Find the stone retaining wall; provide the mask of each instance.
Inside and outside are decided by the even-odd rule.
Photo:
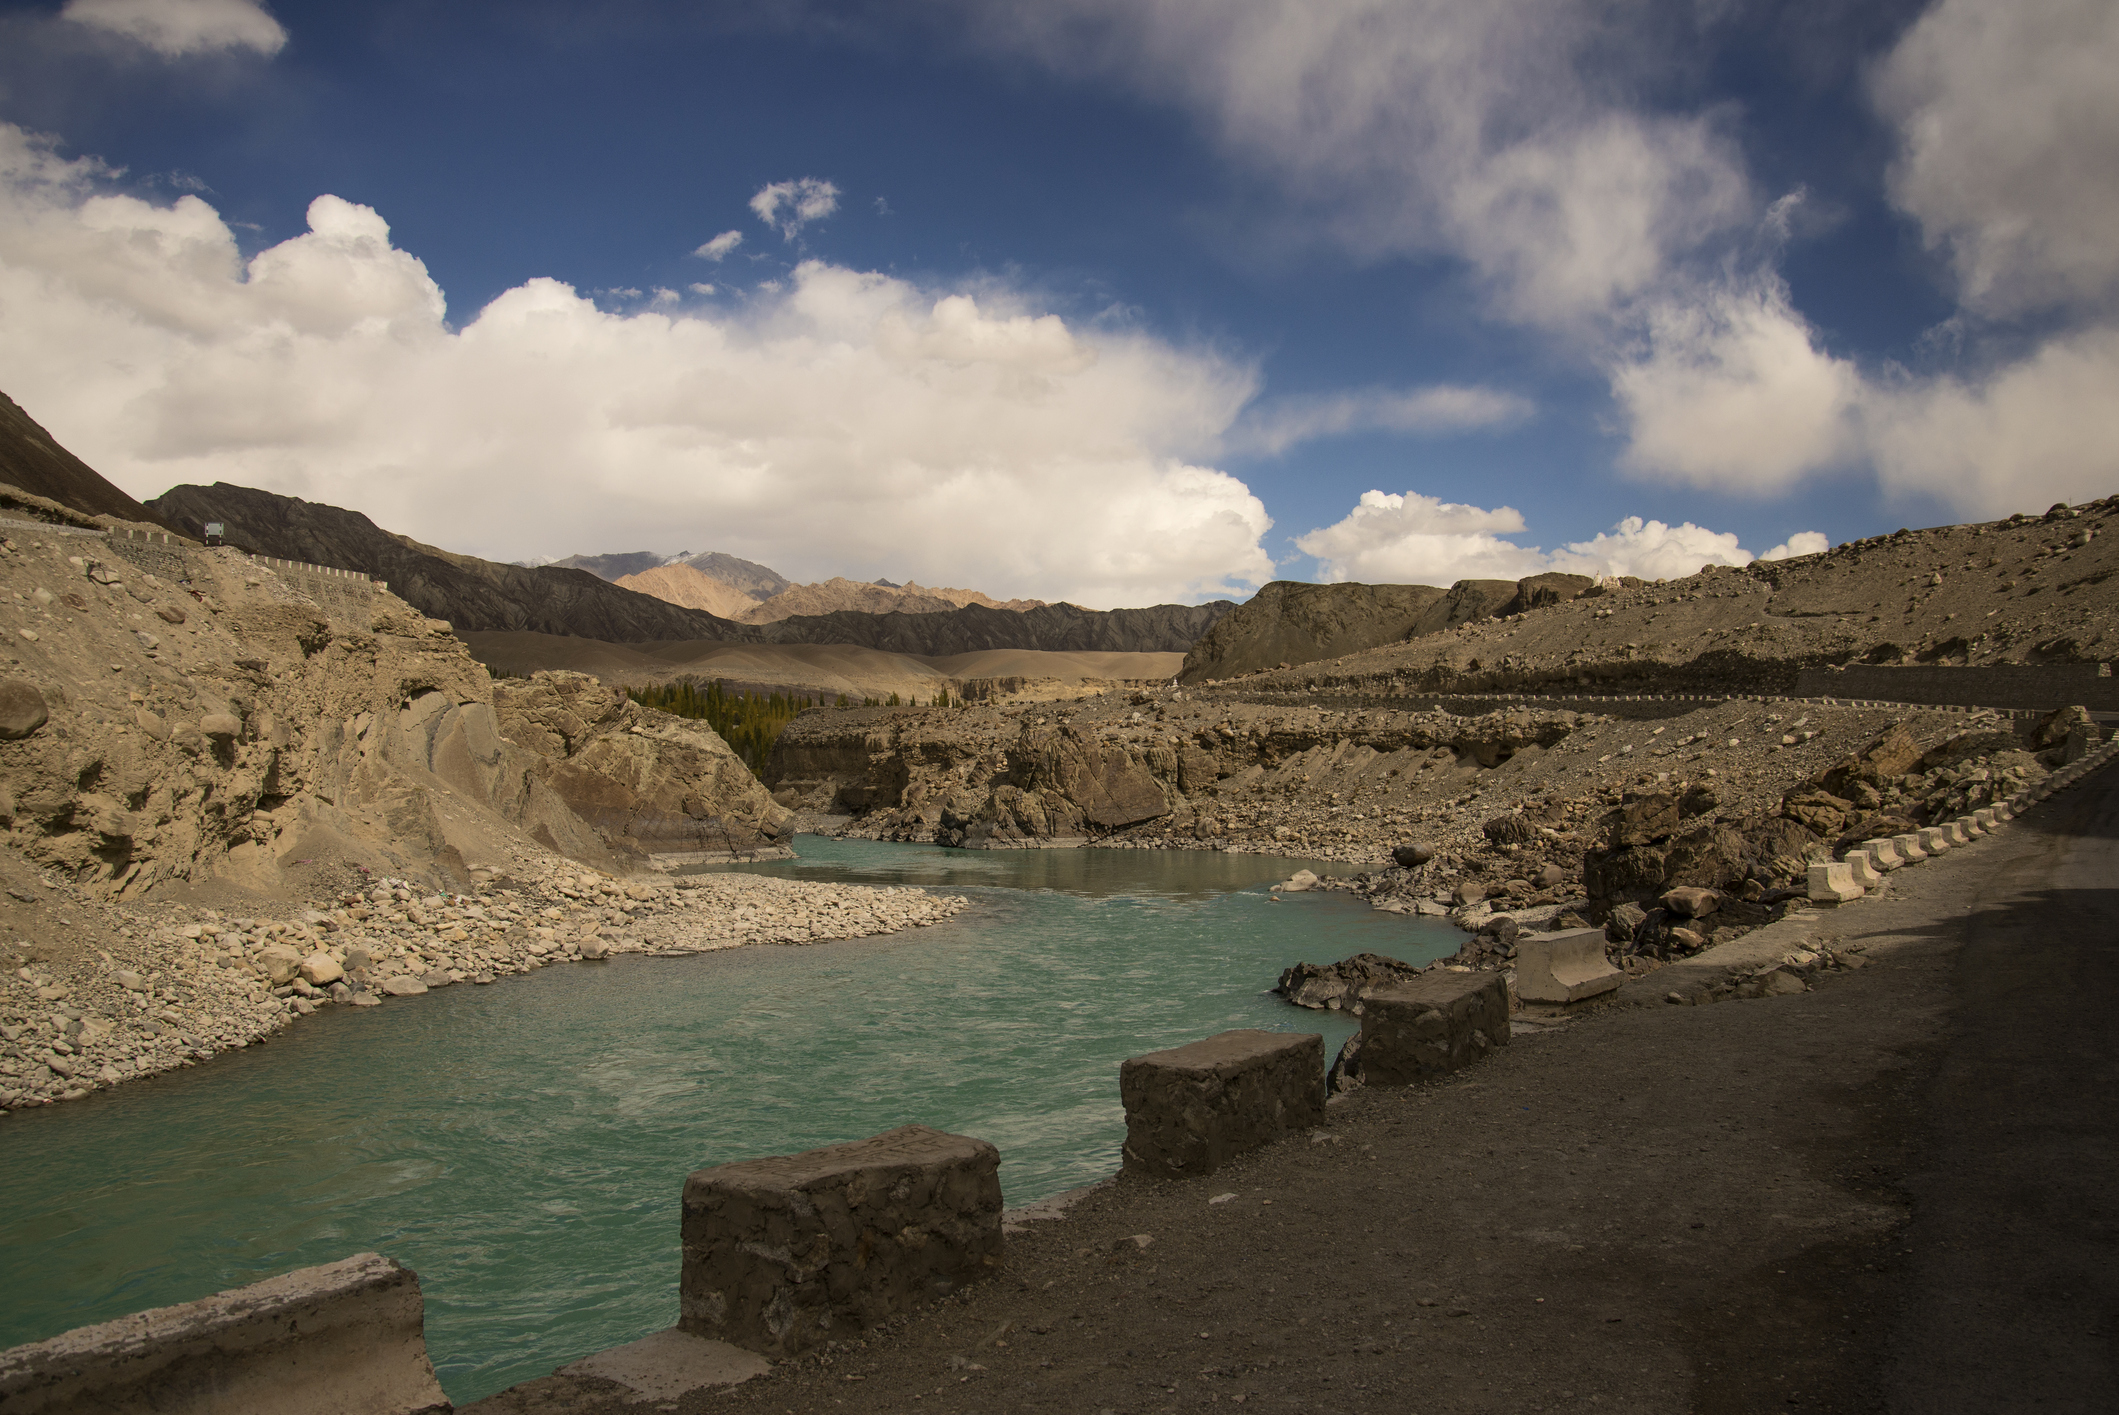
[[[1965,705],[2038,712],[2079,704],[2095,712],[2119,712],[2119,679],[2106,674],[2104,664],[2005,664],[1974,666],[1885,666],[1857,664],[1838,669],[1806,668],[1798,674],[1796,690],[1799,694],[1871,699],[1918,705]]]

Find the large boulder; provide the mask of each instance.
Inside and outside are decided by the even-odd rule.
[[[1361,999],[1371,990],[1418,977],[1420,968],[1380,954],[1362,953],[1330,965],[1298,963],[1285,970],[1272,990],[1298,1006],[1327,1010],[1342,1010],[1358,1016],[1362,1010]]]
[[[1108,831],[1169,815],[1171,804],[1150,768],[1121,746],[1098,744],[1070,725],[1026,730],[1008,750],[1009,782],[1025,792],[1039,792],[1068,801],[1090,825]]]
[[[0,739],[17,740],[29,737],[48,721],[49,713],[45,698],[33,684],[18,678],[0,679]]]

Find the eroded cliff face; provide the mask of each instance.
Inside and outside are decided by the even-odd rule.
[[[502,733],[538,757],[531,774],[614,849],[636,856],[786,856],[793,812],[777,804],[726,743],[705,724],[646,709],[590,675],[548,671],[528,680],[500,680],[494,690]]]
[[[262,567],[233,551],[148,550],[62,529],[15,525],[0,542],[0,624],[9,639],[0,671],[0,825],[26,858],[107,893],[131,898],[166,883],[225,879],[265,893],[286,888],[289,869],[340,862],[442,882],[460,882],[473,865],[504,866],[532,842],[609,869],[640,859],[657,835],[641,809],[583,819],[568,798],[732,800],[732,789],[711,750],[666,727],[635,735],[632,721],[593,723],[561,759],[509,740],[496,713],[491,679],[448,628],[383,591]],[[748,804],[764,799],[753,781]]]
[[[802,716],[783,733],[767,774],[779,801],[807,811],[855,815],[848,833],[879,839],[932,841],[981,849],[1080,843],[1143,827],[1209,840],[1229,834],[1232,801],[1264,793],[1310,796],[1329,809],[1346,790],[1403,794],[1425,773],[1468,779],[1528,751],[1540,752],[1567,737],[1577,720],[1572,712],[1497,713],[1469,719],[1440,713],[1331,714],[1222,704],[1211,716],[1170,719],[1168,700],[1140,693],[1137,704],[1111,695],[1052,712],[1033,709],[819,710]]]

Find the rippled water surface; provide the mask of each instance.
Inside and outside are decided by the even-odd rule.
[[[1018,1205],[1115,1171],[1123,1126],[1115,1076],[1122,1058],[1238,1026],[1325,1032],[1328,1056],[1352,1027],[1348,1019],[1293,1008],[1265,992],[1284,966],[1374,950],[1419,963],[1455,949],[1448,925],[1376,913],[1340,894],[1270,900],[1263,886],[1304,862],[1212,853],[1081,850],[969,852],[802,837],[799,859],[742,869],[797,878],[925,885],[967,894],[972,907],[950,923],[881,939],[549,968],[487,988],[460,986],[371,1009],[328,1009],[272,1041],[154,1081],[0,1120],[0,1347],[371,1249],[396,1257],[422,1275],[430,1350],[450,1397],[462,1403],[675,1321],[680,1184],[703,1165],[836,1143],[913,1121],[982,1137],[1000,1147],[1006,1201]]]

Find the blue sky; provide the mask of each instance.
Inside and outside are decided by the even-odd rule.
[[[53,0],[0,9],[0,387],[131,492],[223,478],[351,506],[431,543],[507,559],[629,549],[733,551],[798,577],[908,578],[1102,605],[1244,593],[1265,577],[1429,581],[1557,568],[1662,575],[1748,555],[2106,494],[2118,483],[2119,10],[2076,0],[1819,5],[1056,0],[1041,5],[323,4],[229,0]]]

